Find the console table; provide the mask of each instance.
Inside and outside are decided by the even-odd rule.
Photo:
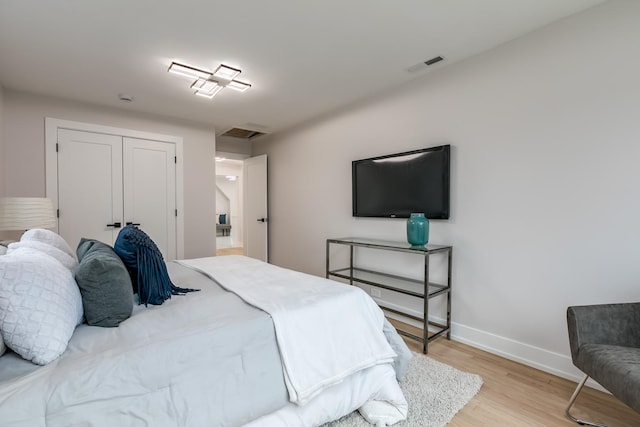
[[[438,245],[429,244],[421,247],[413,247],[407,243],[352,237],[326,239],[326,278],[335,277],[348,280],[350,285],[361,283],[418,298],[423,299],[423,317],[419,317],[380,305],[384,309],[424,323],[422,337],[399,329],[398,333],[423,343],[423,353],[428,353],[428,343],[443,334],[450,340],[451,324],[451,283],[452,261],[452,246]],[[354,264],[354,253],[355,249],[364,250],[369,249],[398,252],[424,257],[424,273],[423,280],[417,280],[393,274],[361,268]],[[438,253],[447,253],[447,284],[438,284],[429,282],[429,259],[431,255]],[[446,324],[429,321],[429,301],[433,298],[446,295]],[[331,245],[345,245],[349,247],[349,267],[334,268],[330,267],[330,257]],[[418,292],[406,289],[415,288],[415,284],[420,284],[422,289]],[[429,335],[428,326],[432,326],[436,331]]]
[[[222,234],[222,236],[228,236],[230,235],[231,225],[229,224],[216,224],[216,232],[220,231]]]

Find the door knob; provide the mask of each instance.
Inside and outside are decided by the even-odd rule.
[[[126,222],[126,225],[129,225],[140,226],[140,223]]]
[[[256,222],[268,222],[268,218],[260,218],[256,220],[258,221]]]
[[[121,227],[121,223],[119,222],[115,222],[112,224],[108,224],[105,226],[110,227],[119,228]]]

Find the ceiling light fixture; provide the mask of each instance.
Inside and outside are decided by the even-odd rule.
[[[232,80],[232,81],[228,83],[226,87],[242,92],[246,91],[247,89],[251,87],[251,85],[247,83],[241,82],[236,80]]]
[[[213,75],[209,72],[192,67],[174,62],[172,62],[168,70],[169,72],[186,77],[193,78],[208,79]]]
[[[215,86],[212,90],[208,91],[201,90],[197,90],[193,93],[196,95],[208,98],[209,99],[213,98],[219,91],[223,89],[223,86]]]
[[[227,66],[223,64],[216,69],[212,76],[222,79],[228,80],[232,80],[240,74],[241,70]]]
[[[217,81],[209,80],[199,79],[191,85],[191,89],[195,89],[195,94],[197,95],[204,96],[209,98],[213,98],[224,86],[219,85]]]
[[[193,67],[178,63],[172,62],[168,68],[168,72],[191,78],[196,80],[189,86],[194,90],[194,94],[211,99],[221,90],[226,87],[242,92],[246,91],[252,85],[239,81],[233,79],[241,73],[241,70],[221,64],[213,73]]]

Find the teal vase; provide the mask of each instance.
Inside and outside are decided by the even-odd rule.
[[[413,246],[422,246],[427,244],[429,236],[429,222],[423,213],[412,213],[407,221],[407,239],[409,243]]]

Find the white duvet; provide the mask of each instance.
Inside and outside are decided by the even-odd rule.
[[[247,302],[269,313],[273,319],[287,387],[292,405],[258,421],[258,425],[291,425],[299,420],[301,410],[310,413],[304,424],[312,425],[323,421],[322,401],[333,400],[339,411],[331,416],[343,416],[358,407],[368,421],[381,425],[392,424],[407,417],[407,404],[397,383],[391,363],[396,355],[383,333],[384,315],[378,306],[359,288],[345,285],[329,280],[281,268],[242,256],[227,256],[223,258],[205,258],[177,261],[183,265],[202,272]],[[370,390],[378,390],[373,397]]]

